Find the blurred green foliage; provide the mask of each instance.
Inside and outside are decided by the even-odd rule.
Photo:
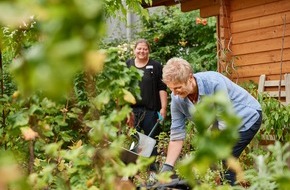
[[[237,126],[239,126],[240,120],[234,113],[232,106],[229,100],[227,100],[221,91],[213,96],[203,98],[201,103],[197,105],[194,110],[190,110],[194,113],[193,116],[193,120],[196,131],[196,135],[191,141],[192,145],[196,148],[192,155],[181,162],[179,168],[179,172],[188,179],[193,179],[188,182],[194,187],[199,184],[194,169],[196,169],[201,176],[205,176],[206,173],[211,166],[218,163],[220,160],[229,158],[230,157],[233,145],[235,144],[238,138],[238,130]],[[215,128],[213,126],[216,120],[224,122],[226,127],[224,130],[218,130]]]
[[[140,73],[128,69],[119,59],[116,49],[99,50],[98,45],[104,33],[105,13],[119,11],[113,7],[107,7],[100,1],[89,0],[81,1],[51,1],[1,1],[0,8],[1,42],[1,54],[4,74],[5,80],[1,81],[5,88],[1,88],[0,106],[1,116],[0,121],[1,147],[3,151],[11,150],[23,172],[27,186],[21,185],[18,178],[14,180],[4,179],[0,182],[1,188],[24,189],[115,189],[119,186],[118,179],[124,176],[131,176],[149,164],[153,160],[142,158],[140,162],[127,166],[120,160],[119,156],[122,150],[121,145],[126,138],[127,132],[126,119],[131,110],[129,105],[138,97],[138,81],[141,77]],[[140,1],[131,0],[129,5],[141,9]]]
[[[130,132],[126,124],[126,120],[131,111],[130,105],[138,98],[140,90],[137,84],[142,75],[137,70],[127,68],[124,61],[133,54],[126,49],[124,58],[120,56],[119,49],[108,47],[102,50],[99,45],[103,37],[106,16],[113,15],[118,11],[135,10],[149,19],[148,24],[160,24],[155,32],[148,27],[141,35],[152,43],[152,56],[163,63],[172,56],[181,56],[196,65],[195,71],[208,70],[215,70],[214,19],[207,20],[207,24],[194,23],[191,18],[198,13],[184,14],[177,12],[176,8],[168,9],[166,19],[153,15],[151,21],[138,0],[127,0],[125,7],[122,0],[101,1],[97,0],[14,0],[0,1],[1,51],[2,64],[1,73],[1,91],[0,104],[1,121],[0,161],[0,189],[119,189],[133,189],[137,186],[130,181],[125,185],[119,180],[123,177],[134,177],[137,173],[146,169],[153,159],[139,157],[136,163],[124,164],[120,159],[123,144]],[[190,180],[192,173],[188,170],[192,167],[201,171],[202,176],[206,168],[217,160],[226,158],[235,139],[237,119],[232,113],[229,105],[221,96],[217,95],[204,101],[199,108],[195,118],[197,134],[192,135],[188,142],[197,147],[196,152],[181,164],[180,171],[184,177]],[[210,133],[206,129],[211,123],[217,113],[230,126],[228,131]],[[137,184],[145,184],[145,179],[139,178]],[[196,189],[202,189],[207,184],[205,182]],[[212,109],[214,103],[218,109]],[[186,23],[182,27],[179,23]],[[220,152],[220,148],[227,151]],[[211,116],[208,121],[207,115]]]

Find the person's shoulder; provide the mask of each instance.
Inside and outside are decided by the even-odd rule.
[[[215,71],[201,71],[203,72],[199,72],[197,73],[204,74],[211,74],[215,75],[216,74],[221,74],[219,72]]]
[[[161,63],[155,60],[151,59],[149,59],[148,64],[148,65],[152,65],[155,71],[156,70],[161,70],[162,68],[162,67]]]
[[[206,76],[204,77],[211,76],[224,76],[220,73],[215,71],[205,71],[201,72],[198,72],[193,75],[196,76]]]
[[[161,65],[161,63],[155,60],[151,59],[149,59],[149,64]]]
[[[128,67],[132,66],[134,64],[134,60],[131,58],[129,59],[125,62]]]
[[[194,74],[194,78],[195,77],[197,81],[209,82],[213,84],[218,83],[218,81],[223,80],[223,79],[225,76],[218,72],[214,71],[205,71],[203,72],[199,72]]]
[[[124,62],[128,63],[132,61],[134,59],[130,58],[128,59]]]

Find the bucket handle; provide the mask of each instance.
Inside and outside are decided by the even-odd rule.
[[[148,136],[151,137],[152,134],[155,130],[158,124],[162,121],[164,120],[162,119],[164,119],[160,113],[161,112],[157,112],[158,114],[158,118],[156,123],[153,127],[151,131]]]

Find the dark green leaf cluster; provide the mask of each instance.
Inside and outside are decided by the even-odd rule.
[[[289,134],[290,124],[290,118],[289,114],[290,112],[290,108],[289,104],[288,106],[283,105],[280,101],[275,98],[271,97],[266,93],[259,95],[259,100],[262,106],[263,114],[263,121],[262,130],[266,132],[266,134],[270,134],[275,136],[276,140],[279,140],[283,142],[288,142],[290,138]]]
[[[207,23],[206,24],[196,23],[195,19],[199,17],[199,11],[192,11],[187,13],[181,12],[179,6],[172,6],[151,15],[150,16],[149,20],[143,20],[143,24],[144,30],[138,35],[142,38],[145,38],[150,42],[152,51],[151,57],[165,64],[167,60],[173,57],[182,57],[191,63],[195,72],[210,70],[216,70],[217,66],[217,48],[215,32],[216,34],[216,27],[215,25],[216,21],[214,17],[206,19]]]

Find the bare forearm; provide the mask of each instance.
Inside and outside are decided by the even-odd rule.
[[[163,90],[161,90],[160,92],[159,90],[159,94],[161,103],[161,108],[160,113],[164,119],[166,116],[167,100],[167,92]]]
[[[183,145],[183,140],[179,140],[177,141],[170,141],[168,147],[166,162],[164,163],[170,164],[168,165],[174,166],[176,161],[178,158],[181,152]]]

